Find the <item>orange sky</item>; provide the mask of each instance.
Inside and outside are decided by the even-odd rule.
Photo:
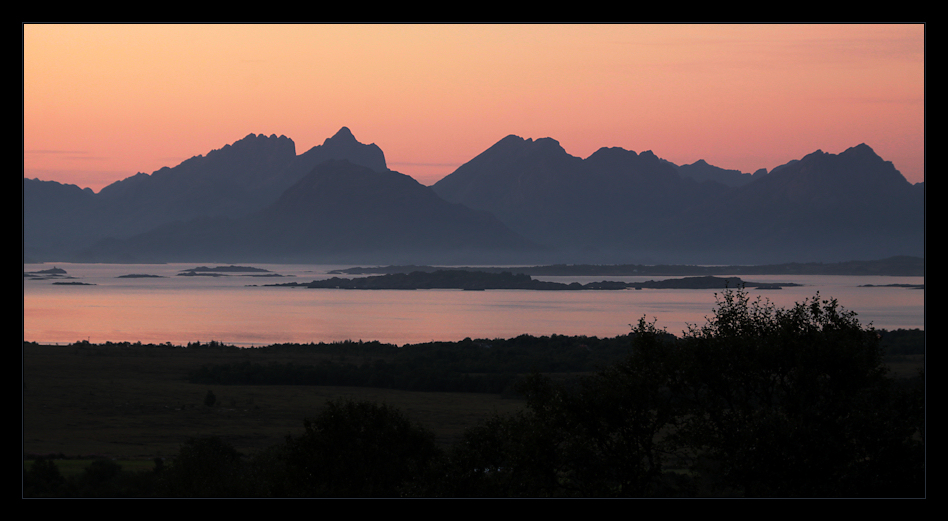
[[[361,142],[380,145],[391,168],[430,185],[508,134],[529,138],[553,137],[572,155],[586,157],[602,146],[648,151],[681,165],[704,159],[717,166],[749,172],[774,167],[819,149],[833,154],[865,142],[915,183],[924,178],[924,25],[77,25],[23,25],[23,136],[25,176],[96,189],[140,171],[148,173],[223,146],[252,133],[287,135],[301,154],[347,125]]]

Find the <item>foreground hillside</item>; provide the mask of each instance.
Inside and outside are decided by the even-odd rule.
[[[641,321],[629,336],[606,339],[583,337],[525,337],[397,347],[373,343],[274,346],[250,350],[212,344],[183,347],[77,343],[69,346],[24,345],[24,447],[27,454],[135,456],[156,461],[154,469],[124,474],[118,464],[98,459],[80,475],[66,479],[49,458],[24,461],[24,495],[95,496],[527,496],[699,496],[920,497],[924,495],[924,379],[911,369],[894,373],[889,369],[922,361],[923,331],[873,331],[831,301],[804,302],[787,311],[752,302],[743,292],[726,292],[708,323],[677,339]]]

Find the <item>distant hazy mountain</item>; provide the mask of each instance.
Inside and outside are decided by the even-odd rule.
[[[544,245],[556,248],[567,262],[779,262],[791,260],[842,260],[924,254],[924,216],[922,187],[913,187],[890,163],[881,159],[865,144],[836,155],[819,152],[777,167],[770,173],[759,172],[729,187],[721,181],[723,170],[702,162],[679,168],[646,151],[640,154],[617,148],[601,149],[584,160],[569,155],[552,139],[531,140],[510,135],[432,186],[444,199],[491,212],[511,228]],[[712,182],[700,182],[681,174],[682,168],[696,177],[719,177]]]
[[[105,216],[120,212],[126,218],[110,227],[107,221],[100,224],[110,235],[123,236],[141,232],[172,220],[184,220],[204,216],[239,216],[266,206],[321,162],[332,159],[343,159],[381,171],[387,170],[384,155],[378,146],[359,143],[348,129],[343,127],[336,135],[297,157],[294,141],[284,136],[249,135],[236,142],[202,156],[195,156],[172,168],[165,167],[150,175],[140,174],[112,184],[100,190],[101,211]]]
[[[99,220],[92,225],[106,236],[126,237],[174,220],[186,220],[201,216],[222,216],[235,217],[266,204],[269,195],[263,189],[269,182],[296,159],[295,144],[287,136],[268,136],[251,134],[243,139],[207,154],[193,157],[174,167],[165,167],[149,175],[141,173],[105,187],[98,194]]]
[[[125,239],[171,222],[200,218],[239,217],[264,208],[321,162],[333,159],[343,159],[379,171],[387,171],[384,155],[379,146],[359,143],[348,128],[343,127],[333,137],[297,156],[294,141],[284,136],[251,135],[204,155],[195,156],[173,167],[164,167],[151,174],[140,173],[105,187],[96,195],[88,189],[79,193],[58,183],[24,180],[24,253],[30,257],[63,260],[81,247],[106,238]]]
[[[894,255],[924,255],[924,200],[923,185],[911,185],[889,162],[882,159],[867,145],[861,144],[836,155],[818,151],[774,169],[771,173],[723,196],[684,210],[668,232],[666,247],[687,244],[697,252],[712,254],[716,257],[754,258],[756,262],[769,262],[784,259],[803,261],[821,261],[882,258]]]
[[[46,259],[55,259],[64,252],[72,251],[87,244],[91,234],[87,231],[87,223],[95,206],[95,195],[91,189],[82,189],[77,186],[33,179],[23,179],[23,230],[24,255],[29,258]],[[65,257],[58,257],[59,261]]]
[[[141,261],[201,260],[457,264],[494,263],[726,263],[731,264],[860,260],[905,255],[924,255],[924,184],[910,185],[891,163],[881,159],[864,143],[837,155],[818,152],[753,175],[722,169],[702,161],[678,167],[648,151],[638,153],[620,148],[601,148],[585,159],[570,155],[552,138],[505,137],[430,188],[387,168],[381,148],[358,142],[346,127],[321,144],[298,156],[293,141],[284,136],[249,135],[235,143],[150,174],[141,173],[108,186],[98,193],[59,183],[23,179],[24,256],[34,260]]]
[[[358,142],[348,127],[343,127],[332,137],[326,139],[322,145],[318,145],[298,156],[282,170],[266,182],[261,188],[263,192],[262,197],[268,204],[278,197],[286,190],[312,171],[317,165],[330,160],[345,160],[355,165],[361,165],[377,172],[386,172],[388,169],[383,151],[375,144],[365,144]]]
[[[128,239],[103,241],[80,254],[83,261],[99,261],[110,259],[140,262],[173,261],[201,261],[217,259],[281,262],[414,262],[425,260],[436,262],[460,262],[467,259],[512,257],[536,249],[531,243],[511,231],[491,215],[444,201],[431,190],[408,176],[389,170],[381,172],[343,160],[330,160],[320,164],[265,209],[240,218],[204,218],[170,224]]]
[[[727,192],[728,188],[720,184],[702,183],[680,176],[673,165],[662,160],[649,151],[639,154],[619,148],[601,148],[586,159],[570,156],[555,140],[547,138],[534,140],[508,136],[434,185],[434,190],[447,200],[493,213],[511,228],[529,238],[572,255],[582,255],[590,259],[600,256],[606,258],[618,252],[647,251],[657,231],[655,225],[673,217],[680,208],[694,205]]]

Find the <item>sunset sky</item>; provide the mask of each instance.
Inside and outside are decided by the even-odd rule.
[[[347,125],[362,143],[375,143],[384,151],[389,167],[430,185],[510,133],[526,138],[554,137],[573,156],[586,157],[604,146],[646,151],[681,165],[703,159],[716,166],[748,172],[777,166],[819,149],[833,154],[865,142],[913,183],[924,181],[924,25],[110,25],[23,25],[23,130],[24,176],[98,189],[139,172],[148,173],[234,142],[251,133],[286,135],[301,154]]]

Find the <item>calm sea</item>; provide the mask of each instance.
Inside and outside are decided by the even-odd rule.
[[[138,265],[57,264],[69,277],[58,282],[77,282],[83,285],[58,285],[49,280],[23,279],[24,314],[23,340],[64,344],[86,339],[92,343],[129,342],[185,344],[194,341],[216,341],[248,346],[286,342],[301,343],[352,340],[373,340],[400,345],[431,341],[453,341],[470,338],[510,338],[521,334],[542,335],[560,334],[611,337],[624,334],[643,316],[678,335],[690,324],[703,324],[715,307],[715,290],[531,291],[514,290],[470,291],[445,290],[373,291],[263,287],[267,284],[330,278],[329,271],[347,266],[255,264],[281,277],[253,277],[244,275],[184,277],[177,274],[197,264]],[[895,287],[860,287],[865,285],[922,284],[924,277],[784,276],[744,276],[748,280],[764,282],[794,282],[804,286],[774,290],[747,290],[752,296],[770,300],[779,307],[788,307],[818,293],[821,298],[835,298],[846,309],[856,312],[860,322],[880,329],[925,328],[924,290]],[[601,280],[640,281],[672,277],[537,277],[562,282]],[[52,264],[26,264],[23,271],[31,272],[52,268]],[[157,275],[152,278],[119,278],[131,274]]]

